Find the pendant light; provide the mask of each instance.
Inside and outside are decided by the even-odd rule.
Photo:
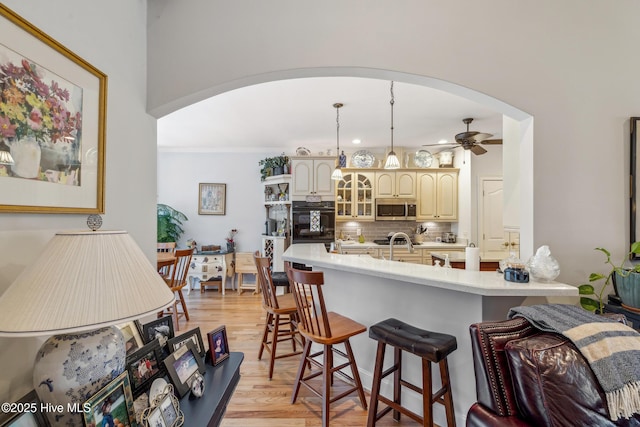
[[[331,177],[332,180],[341,180],[343,177],[341,169],[341,165],[339,159],[340,154],[339,139],[339,130],[340,126],[339,121],[339,109],[344,105],[341,103],[336,103],[332,105],[336,110],[336,121],[337,139],[336,166],[334,171]]]
[[[394,82],[392,80],[390,89],[391,95],[391,99],[390,103],[391,107],[391,150],[388,155],[383,169],[399,169],[400,165],[399,161],[394,151],[393,136],[394,128],[393,123],[393,119],[394,97],[393,86]]]

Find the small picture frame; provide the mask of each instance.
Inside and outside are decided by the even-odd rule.
[[[200,215],[225,215],[226,205],[226,184],[220,183],[199,183],[198,213]]]
[[[9,404],[13,405],[6,408],[10,410],[0,412],[0,427],[20,427],[24,426],[45,427],[50,425],[41,409],[41,403],[34,389],[17,401]]]
[[[85,402],[90,406],[88,410],[84,412],[84,421],[86,426],[113,425],[116,418],[126,427],[130,427],[136,425],[131,388],[128,374],[126,370]]]
[[[207,335],[209,346],[209,350],[212,363],[214,366],[223,361],[229,357],[229,349],[225,325],[223,325],[218,328],[212,331],[207,333]]]
[[[131,321],[123,324],[117,325],[124,337],[126,353],[127,356],[133,353],[144,346],[144,343],[140,334],[140,332],[135,322]]]
[[[157,339],[154,339],[153,341],[126,357],[126,369],[129,374],[132,392],[133,396],[137,398],[142,392],[147,391],[150,382],[164,373],[164,366],[162,363],[163,355]]]
[[[143,343],[147,344],[157,338],[161,348],[165,347],[167,341],[175,336],[174,330],[173,319],[171,315],[167,315],[158,319],[156,319],[148,323],[141,325]]]
[[[204,358],[206,353],[201,332],[199,327],[197,327],[180,335],[170,339],[167,341],[168,349],[170,353],[175,351],[181,347],[186,344],[187,341],[192,340],[200,356]]]
[[[146,427],[175,427],[182,426],[184,422],[184,415],[180,409],[180,403],[174,395],[172,386],[168,384],[166,391],[153,400],[149,408],[145,409],[141,416],[141,426]]]
[[[192,340],[187,340],[185,344],[169,355],[164,361],[165,366],[177,393],[181,399],[190,389],[191,385],[196,373],[204,374],[205,370],[204,363],[197,350]]]

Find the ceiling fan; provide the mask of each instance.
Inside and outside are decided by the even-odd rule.
[[[423,146],[428,146],[453,147],[457,148],[461,147],[466,150],[468,150],[477,155],[481,155],[487,152],[487,150],[479,145],[477,144],[490,145],[502,144],[502,139],[489,139],[494,135],[490,134],[473,131],[469,131],[469,125],[473,120],[473,118],[466,118],[462,120],[464,124],[466,124],[467,128],[466,132],[459,133],[455,135],[455,139],[458,145],[453,144],[429,144]]]

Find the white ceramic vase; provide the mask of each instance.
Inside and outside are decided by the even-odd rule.
[[[93,395],[124,371],[126,359],[125,345],[123,335],[117,327],[107,327],[92,331],[72,334],[62,334],[51,337],[42,345],[36,357],[33,375],[34,389],[42,402],[54,405],[63,405],[63,412],[45,411],[51,426],[80,427],[84,425],[82,412],[68,412],[71,407],[80,408]]]
[[[11,167],[12,173],[18,177],[30,179],[37,178],[39,173],[41,157],[41,147],[34,137],[27,137],[22,139],[7,142],[10,148],[10,153],[14,160],[14,163]]]

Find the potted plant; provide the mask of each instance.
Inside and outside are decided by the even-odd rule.
[[[259,165],[261,166],[260,174],[261,172],[261,181],[265,181],[266,177],[271,176],[280,175],[284,173],[288,173],[289,157],[283,152],[280,156],[268,157],[259,161]]]
[[[181,226],[183,222],[189,219],[181,212],[165,204],[157,204],[157,242],[177,242],[184,231]]]
[[[630,250],[618,265],[615,265],[611,259],[611,254],[606,248],[595,248],[595,250],[602,252],[606,257],[605,264],[608,264],[611,268],[609,272],[605,274],[597,273],[591,273],[589,277],[589,283],[583,284],[578,287],[581,296],[580,303],[583,308],[590,311],[597,311],[602,314],[604,307],[603,297],[604,291],[612,280],[619,281],[628,278],[636,273],[640,272],[640,264],[637,264],[630,268],[624,268],[625,263],[631,254],[640,254],[640,242],[636,242],[631,245]],[[604,279],[604,283],[597,293],[592,283],[597,282]],[[587,297],[587,295],[595,295],[597,299]]]

